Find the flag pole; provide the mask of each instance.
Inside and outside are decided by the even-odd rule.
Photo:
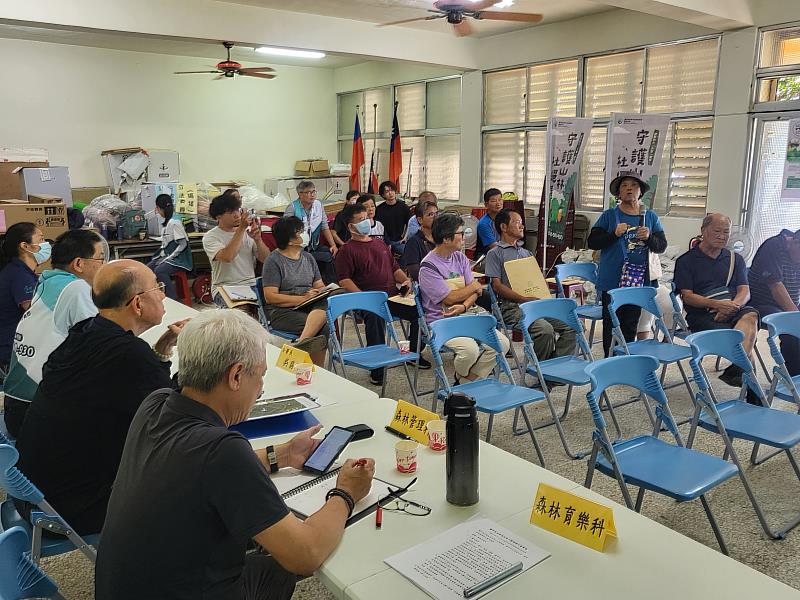
[[[376,149],[377,131],[377,108],[378,104],[374,102],[373,107],[373,146],[372,155],[375,156]],[[377,179],[378,167],[378,161],[377,156],[374,167],[375,169],[376,177]]]
[[[364,165],[361,165],[361,167],[359,167],[359,190],[360,190],[363,184],[363,171]],[[356,111],[356,118],[360,117],[359,116],[359,113],[360,105],[357,104],[355,109]],[[363,152],[363,133],[361,142],[362,146],[362,154]]]

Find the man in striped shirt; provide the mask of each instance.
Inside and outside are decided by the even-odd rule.
[[[800,303],[800,230],[794,232],[784,229],[777,235],[765,240],[756,253],[749,271],[749,282],[751,293],[750,305],[756,308],[762,317],[773,313],[787,311],[792,312],[797,311]],[[785,359],[787,368],[792,376],[800,373],[800,345],[797,338],[790,336],[781,336],[781,351]]]

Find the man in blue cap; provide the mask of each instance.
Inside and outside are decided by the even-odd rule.
[[[784,229],[778,234],[765,240],[759,248],[752,262],[748,275],[751,295],[749,304],[757,309],[761,317],[778,312],[796,312],[800,303],[800,230],[794,232]],[[797,338],[790,336],[781,336],[781,351],[785,359],[787,368],[792,376],[800,374],[800,344]]]

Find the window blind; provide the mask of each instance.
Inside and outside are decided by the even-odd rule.
[[[713,119],[701,119],[699,120],[678,121],[674,124],[675,130],[673,143],[669,198],[669,215],[678,216],[701,217],[705,214],[709,174],[713,128]]]
[[[511,133],[489,133],[484,135],[483,140],[484,159],[483,164],[483,184],[484,190],[494,186],[504,192],[512,191],[522,196],[523,192],[525,137],[525,132],[513,132]]]
[[[526,133],[527,153],[526,178],[526,187],[524,199],[527,202],[538,206],[541,199],[541,195],[544,184],[547,171],[546,162],[546,130],[533,130]]]
[[[642,82],[644,70],[644,50],[587,58],[586,65],[584,110],[587,117],[607,117],[613,112],[626,112],[639,113],[641,108]]]
[[[369,133],[375,133],[373,114],[377,111],[377,133],[390,133],[393,115],[393,107],[391,104],[391,91],[389,87],[366,90],[364,93],[364,121],[367,121],[362,127],[362,131]],[[377,103],[377,108],[372,107]]]
[[[576,116],[578,60],[571,60],[562,62],[533,66],[529,68],[528,81],[528,122],[545,121],[551,116]]]
[[[338,136],[350,136],[351,140],[354,131],[354,127],[356,110],[356,106],[359,105],[361,114],[359,116],[361,123],[362,133],[364,130],[363,116],[364,105],[362,92],[339,95],[339,111]]]
[[[395,99],[398,103],[398,121],[401,131],[425,129],[425,83],[399,86],[395,87]]]
[[[456,78],[427,82],[427,125],[428,129],[461,127],[461,78]]]
[[[439,199],[460,200],[459,191],[460,136],[461,135],[448,135],[446,136],[433,136],[426,138],[427,148],[427,154],[425,180],[425,188],[435,193]]]
[[[507,124],[524,122],[526,115],[526,68],[484,74],[484,123],[488,125],[495,124]]]
[[[652,113],[703,111],[713,110],[718,54],[718,39],[711,39],[687,43],[666,45],[648,49],[647,54],[645,101],[645,112]]]
[[[603,210],[605,197],[604,182],[604,176],[606,149],[607,126],[593,128],[590,135],[581,166],[580,195],[577,204],[582,210]]]

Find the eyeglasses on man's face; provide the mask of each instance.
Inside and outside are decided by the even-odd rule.
[[[159,292],[163,294],[165,289],[165,285],[163,282],[152,288],[134,294],[125,305],[126,306],[130,305],[136,297],[150,292],[158,290]]]
[[[315,189],[311,189],[313,190],[307,190],[300,192],[300,194],[305,195],[314,195],[317,193]]]

